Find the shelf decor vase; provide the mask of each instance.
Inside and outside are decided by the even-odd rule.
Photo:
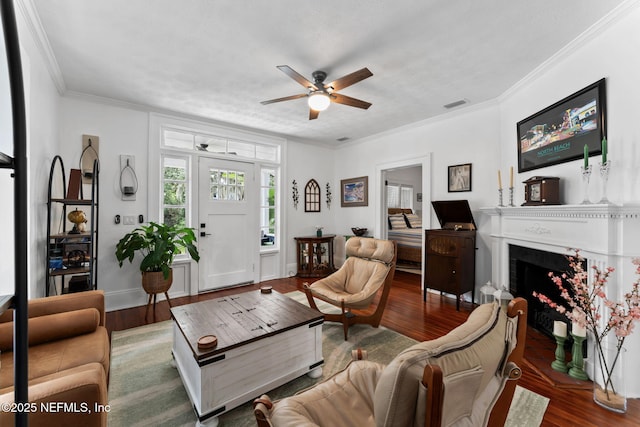
[[[624,414],[627,410],[627,402],[625,384],[625,376],[623,360],[625,350],[623,347],[619,348],[614,348],[610,349],[600,349],[596,348],[596,358],[597,362],[594,368],[593,389],[593,400],[602,407],[611,411]]]

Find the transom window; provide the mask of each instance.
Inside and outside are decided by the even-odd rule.
[[[211,153],[216,155],[231,156],[240,158],[253,159],[270,162],[280,162],[280,151],[279,146],[239,140],[210,134],[198,133],[169,128],[162,129],[162,141],[164,146],[169,148],[187,150],[194,150]]]

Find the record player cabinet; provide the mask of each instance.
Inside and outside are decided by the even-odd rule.
[[[475,272],[476,228],[466,199],[457,201],[431,202],[441,223],[442,229],[425,230],[425,251],[426,263],[423,287],[423,298],[426,302],[427,289],[448,293],[456,296],[456,309],[459,310],[461,296],[470,291],[472,302],[474,304]]]

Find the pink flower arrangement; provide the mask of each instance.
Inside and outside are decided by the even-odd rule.
[[[610,366],[601,366],[605,379],[604,390],[608,393],[609,386],[616,393],[610,378],[626,337],[630,335],[634,328],[634,321],[640,320],[640,258],[632,259],[636,269],[635,274],[639,277],[632,285],[631,291],[625,294],[623,302],[616,302],[611,300],[606,296],[605,287],[614,268],[608,267],[602,272],[597,266],[593,266],[594,275],[592,285],[588,284],[588,272],[583,269],[584,259],[580,254],[580,250],[575,249],[573,256],[567,256],[573,274],[564,273],[559,277],[550,272],[549,276],[559,289],[570,310],[565,307],[552,301],[544,295],[535,292],[532,294],[542,302],[553,308],[581,327],[585,328],[593,334],[597,351],[603,356],[603,350],[602,346],[604,338],[613,330],[616,338],[616,356]],[[600,310],[603,305],[608,312],[608,318],[602,329],[600,326],[603,315]],[[600,357],[600,361],[606,361],[604,357]]]

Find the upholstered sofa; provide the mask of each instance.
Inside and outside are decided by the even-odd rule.
[[[504,425],[517,380],[522,373],[516,364],[521,363],[526,337],[527,304],[524,299],[518,298],[511,302],[507,314],[495,303],[481,305],[472,312],[466,322],[440,338],[419,343],[403,351],[387,366],[365,360],[355,361],[344,370],[311,388],[292,396],[273,403],[266,394],[254,402],[254,413],[259,427],[309,426],[354,427],[397,427],[447,426],[470,427]]]
[[[28,362],[29,382],[29,426],[71,425],[76,426],[106,426],[107,412],[98,410],[108,404],[107,385],[110,362],[110,344],[105,324],[104,291],[83,292],[29,300],[29,358]],[[14,365],[12,349],[13,333],[13,311],[9,310],[0,317],[0,404],[14,403]],[[3,410],[0,413],[0,426],[10,426],[14,425],[14,414]]]

